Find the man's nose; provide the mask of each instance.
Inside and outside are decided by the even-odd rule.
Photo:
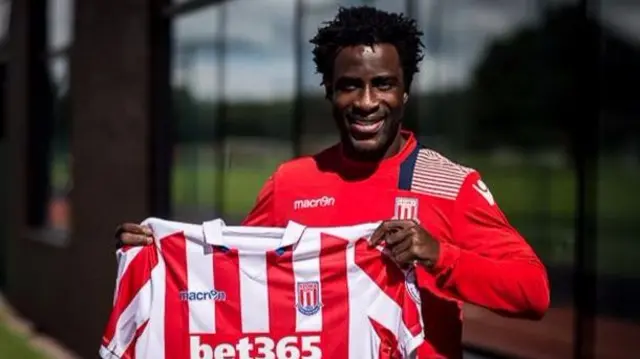
[[[355,107],[359,110],[365,113],[368,113],[376,111],[379,105],[379,101],[376,96],[374,92],[370,88],[366,88],[362,90],[355,104]]]

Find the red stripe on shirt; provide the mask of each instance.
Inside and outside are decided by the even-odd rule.
[[[105,330],[102,340],[103,345],[107,348],[114,337],[118,322],[122,314],[129,306],[137,294],[150,279],[153,268],[157,265],[158,261],[157,255],[155,247],[143,247],[135,256],[123,274],[118,286],[117,291],[116,299]]]
[[[374,320],[369,318],[371,324],[373,328],[380,340],[380,344],[378,354],[378,359],[401,359],[402,355],[398,348],[398,343],[397,339],[392,332],[381,324]]]
[[[295,332],[296,328],[295,283],[295,277],[293,269],[291,250],[279,255],[274,252],[267,252],[267,276],[269,311],[269,325],[270,333],[276,337],[290,334]]]
[[[349,358],[349,301],[347,275],[346,250],[348,242],[341,239],[326,235],[322,235],[322,241],[319,259],[320,263],[320,283],[321,287],[322,321],[321,347],[325,358]]]
[[[189,328],[188,301],[182,301],[179,294],[183,291],[188,291],[186,240],[182,233],[178,233],[164,238],[161,244],[161,252],[166,264],[165,320],[164,326],[165,336],[164,340],[165,346],[165,358],[187,358],[189,355]]]
[[[216,289],[226,294],[226,300],[215,302],[215,314],[216,334],[235,335],[240,335],[242,331],[239,265],[239,260],[238,253],[235,249],[223,251],[216,248],[214,251],[213,267],[214,275],[214,284]]]
[[[405,325],[410,331],[413,336],[418,335],[422,330],[420,323],[420,313],[417,304],[412,300],[405,284],[405,276],[403,272],[393,260],[376,249],[368,247],[368,243],[364,240],[361,240],[356,243],[355,258],[356,265],[374,281],[380,289],[386,293],[402,310],[403,321]]]

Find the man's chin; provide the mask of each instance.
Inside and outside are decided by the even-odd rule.
[[[375,138],[367,139],[351,139],[352,148],[356,155],[364,159],[377,159],[378,155],[383,151],[382,143],[379,138]]]

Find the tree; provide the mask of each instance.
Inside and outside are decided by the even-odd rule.
[[[631,88],[637,87],[640,79],[640,52],[637,47],[612,32],[591,18],[585,18],[576,6],[569,6],[547,11],[540,26],[524,27],[509,36],[499,39],[490,45],[475,70],[471,88],[472,100],[471,125],[477,135],[473,144],[478,148],[497,143],[526,148],[555,147],[566,145],[566,140],[573,130],[582,124],[579,117],[584,85],[599,87],[603,91],[600,100],[604,120],[602,130],[606,133],[604,147],[610,149],[630,140],[638,134],[638,121],[632,121],[640,112],[640,107]],[[584,57],[593,55],[585,52],[585,34],[597,34],[602,50],[598,59]],[[585,73],[585,61],[599,61],[601,73]]]

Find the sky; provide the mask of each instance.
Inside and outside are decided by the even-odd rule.
[[[267,101],[291,97],[295,90],[294,33],[294,0],[233,0],[222,6],[214,6],[180,16],[174,23],[173,38],[174,51],[172,76],[174,84],[186,86],[200,99],[212,99],[222,95],[230,101],[251,99]],[[491,41],[522,26],[535,23],[539,17],[541,4],[569,3],[577,0],[416,0],[415,17],[424,33],[426,53],[414,86],[419,90],[428,91],[465,85],[474,67]],[[361,0],[305,0],[303,23],[303,86],[305,91],[321,93],[319,76],[315,74],[308,42],[322,22],[331,19],[339,5],[346,6],[360,4]],[[620,34],[640,44],[640,2],[633,0],[601,0],[600,13],[605,23]],[[63,47],[71,42],[73,0],[49,0],[50,42],[51,49]],[[385,10],[404,12],[405,0],[372,0],[371,4]],[[52,71],[57,80],[65,82],[68,67],[64,58],[51,60]],[[7,34],[9,0],[0,0],[0,38]],[[216,41],[223,24],[227,50],[223,58],[216,48]]]

